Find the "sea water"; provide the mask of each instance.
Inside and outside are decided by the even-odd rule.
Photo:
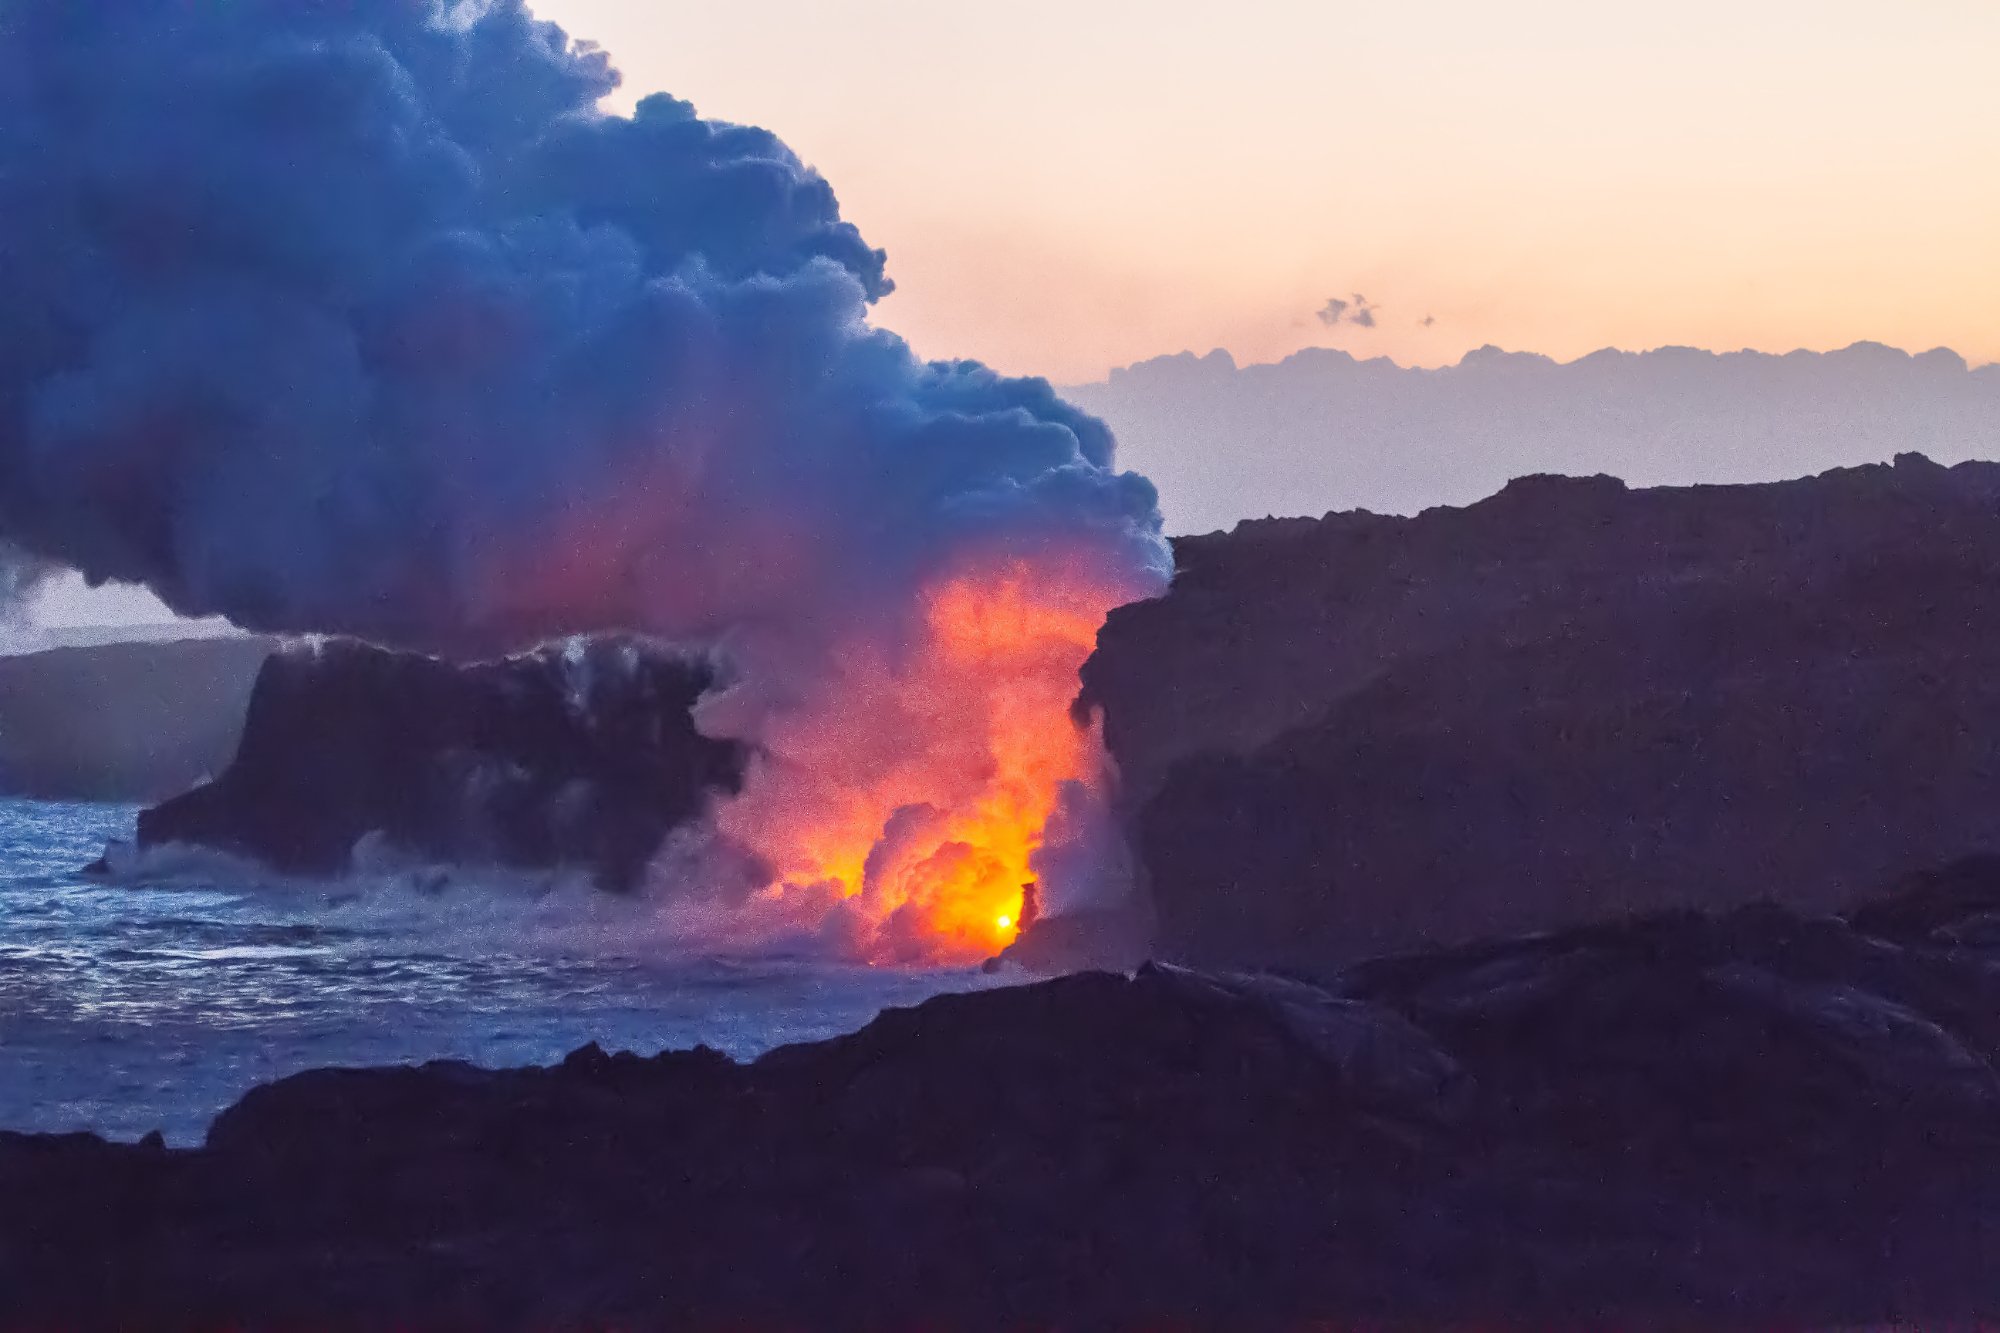
[[[132,838],[135,807],[0,801],[0,1130],[91,1131],[130,1140],[158,1128],[172,1144],[199,1144],[212,1117],[255,1085],[311,1068],[460,1059],[491,1067],[549,1063],[586,1042],[647,1054],[705,1043],[738,1058],[859,1028],[883,1008],[997,982],[970,970],[902,971],[851,966],[804,954],[703,958],[665,945],[654,928],[655,906],[574,886],[460,874],[440,889],[438,876],[394,875],[327,881],[288,880],[213,857],[149,857],[107,880],[80,873],[108,844]]]

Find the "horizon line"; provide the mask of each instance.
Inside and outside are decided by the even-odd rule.
[[[1283,368],[1301,360],[1344,362],[1356,366],[1384,365],[1400,372],[1433,373],[1466,369],[1487,362],[1537,363],[1553,369],[1565,369],[1608,358],[1638,359],[1673,354],[1690,354],[1713,360],[1748,357],[1777,361],[1805,358],[1819,359],[1847,354],[1891,354],[1903,361],[1950,360],[1958,371],[1969,374],[2000,370],[2000,360],[1973,363],[1949,346],[1939,345],[1915,352],[1876,340],[1862,339],[1842,346],[1820,349],[1801,347],[1779,352],[1747,347],[1723,350],[1673,343],[1638,349],[1607,345],[1566,361],[1538,352],[1510,349],[1489,342],[1465,351],[1457,361],[1428,365],[1398,362],[1391,355],[1358,356],[1347,349],[1322,345],[1306,346],[1273,361],[1238,362],[1230,350],[1218,346],[1203,354],[1190,349],[1156,355],[1109,368],[1100,378],[1063,385],[1064,390],[1107,387],[1117,378],[1166,363],[1222,367],[1234,372]]]

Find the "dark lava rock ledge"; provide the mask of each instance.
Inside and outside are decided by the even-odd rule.
[[[0,1134],[0,1324],[9,1327],[1005,1326],[1188,1323],[1272,1327],[1314,1318],[1788,1324],[1958,1318],[2000,1306],[2000,862],[1960,864],[1845,917],[1811,917],[1770,905],[1666,915],[1371,962],[1314,978],[1209,974],[1152,966],[951,997],[884,1014],[859,1033],[737,1064],[707,1049],[643,1058],[584,1048],[554,1068],[489,1072],[460,1065],[308,1073],[255,1091],[218,1119],[201,1150]]]

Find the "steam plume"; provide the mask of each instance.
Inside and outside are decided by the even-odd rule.
[[[767,131],[700,120],[686,102],[654,95],[628,119],[596,110],[618,78],[605,57],[509,0],[0,1],[0,536],[98,578],[147,583],[175,610],[268,630],[340,632],[457,655],[484,654],[567,633],[621,628],[728,646],[744,683],[708,723],[774,744],[826,710],[829,683],[866,671],[903,679],[898,645],[922,643],[939,587],[986,570],[1087,568],[1091,614],[1157,587],[1169,564],[1150,483],[1114,470],[1109,432],[1035,380],[1004,378],[975,363],[924,363],[865,314],[889,288],[884,256],[841,219],[831,188]]]
[[[0,542],[0,626],[16,623],[22,618],[34,593],[49,578],[61,570],[55,563]]]

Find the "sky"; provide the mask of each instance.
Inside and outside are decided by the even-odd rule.
[[[704,115],[769,126],[826,175],[900,286],[876,313],[927,356],[966,356],[1075,385],[1160,353],[1223,347],[1247,365],[1317,345],[1432,367],[1487,343],[1572,359],[1600,347],[1835,348],[1866,338],[1913,350],[1949,345],[1976,364],[2000,359],[2000,0],[1710,0],[1606,4],[1599,0],[1231,0],[1012,0],[1004,8],[909,0],[539,0],[538,13],[609,49],[627,79],[611,110],[661,89],[692,100]],[[139,592],[84,594],[74,579],[48,586],[35,612],[42,623],[128,622],[165,614]]]
[[[1834,348],[1867,338],[1914,350],[1950,345],[1976,363],[2000,359],[2000,4],[1992,0],[1706,0],[1607,4],[1599,0],[1231,0],[1013,0],[1001,7],[904,0],[540,0],[538,12],[607,47],[628,78],[620,103],[661,88],[693,101],[703,114],[772,127],[835,184],[847,215],[887,251],[900,288],[878,315],[928,355],[975,355],[1005,369],[1077,384],[1153,354],[1221,346],[1248,363],[1316,344],[1436,366],[1486,342],[1570,359],[1601,347]],[[1375,307],[1375,326],[1321,323],[1315,312],[1360,293]]]

